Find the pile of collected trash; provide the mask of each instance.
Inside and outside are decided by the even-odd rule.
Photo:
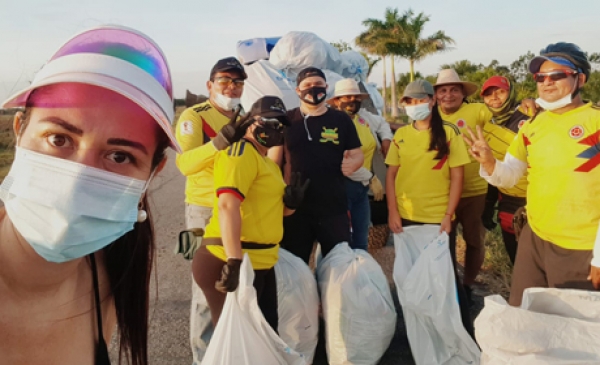
[[[248,110],[253,103],[261,97],[267,95],[272,95],[280,97],[288,110],[299,106],[299,99],[296,93],[296,76],[303,69],[307,67],[316,67],[322,69],[326,76],[328,87],[328,97],[332,96],[336,82],[344,78],[352,78],[361,83],[370,96],[372,102],[376,110],[370,111],[380,114],[383,107],[383,99],[377,89],[376,84],[367,82],[367,75],[369,68],[367,60],[358,52],[351,50],[340,52],[333,46],[313,33],[292,31],[279,38],[257,38],[240,41],[237,46],[237,57],[243,63],[248,77],[241,100],[244,108]]]

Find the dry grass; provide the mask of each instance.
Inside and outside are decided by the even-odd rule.
[[[476,280],[482,283],[486,287],[485,291],[495,294],[499,294],[508,299],[510,286],[512,267],[510,260],[506,252],[500,231],[499,225],[492,231],[486,232],[485,245],[486,249],[485,258],[482,268]],[[457,259],[460,265],[464,265],[464,253],[466,245],[460,234],[457,240]]]

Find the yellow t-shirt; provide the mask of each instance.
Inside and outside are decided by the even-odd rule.
[[[210,104],[210,100],[189,108],[182,113],[176,125],[176,138],[184,152],[176,156],[176,163],[183,175],[187,176],[185,192],[186,196],[185,203],[201,206],[212,207],[214,197],[213,180],[213,169],[214,159],[217,151],[211,141],[225,124],[229,123],[229,117],[222,114]]]
[[[210,238],[221,237],[221,231],[218,214],[218,196],[223,193],[233,193],[241,199],[241,241],[263,244],[277,244],[274,248],[242,250],[248,253],[255,270],[269,269],[274,266],[278,259],[279,243],[283,236],[283,220],[284,206],[283,199],[285,184],[279,166],[269,158],[260,154],[251,142],[243,140],[216,154],[214,166],[214,190],[216,194],[212,216],[206,229],[205,237]],[[215,256],[225,261],[227,259],[223,246],[210,246],[206,248]]]
[[[500,161],[504,160],[508,148],[517,134],[506,127],[489,122],[484,125],[483,131],[484,136],[490,147],[495,158]],[[525,173],[521,178],[516,185],[510,188],[498,188],[500,192],[509,196],[525,198],[527,191],[527,174]]]
[[[457,126],[461,132],[465,131],[468,125],[475,133],[477,124],[483,128],[486,122],[490,121],[493,116],[491,112],[483,103],[463,103],[459,109],[454,114],[444,114],[440,108],[438,108],[442,119]],[[487,190],[487,183],[479,174],[479,163],[470,155],[470,163],[464,166],[464,179],[462,197],[471,197],[486,194]]]
[[[539,237],[566,249],[593,250],[600,219],[600,111],[590,103],[560,115],[547,111],[541,113],[532,121],[525,123],[509,148],[508,152],[518,159],[528,164],[528,174],[527,209],[528,221],[532,229]]]
[[[418,131],[412,124],[399,128],[396,132],[385,161],[389,166],[399,166],[395,182],[395,189],[398,209],[402,218],[419,222],[439,224],[443,219],[449,202],[450,182],[450,168],[461,166],[468,164],[469,159],[465,145],[456,126],[449,123],[444,122],[444,128],[449,146],[449,154],[439,160],[434,159],[438,151],[428,151],[431,138],[429,130]]]
[[[372,162],[373,156],[377,146],[375,139],[368,123],[366,120],[357,114],[353,119],[354,124],[356,128],[361,144],[360,148],[364,155],[364,160],[363,167],[369,170],[373,169],[372,168]]]

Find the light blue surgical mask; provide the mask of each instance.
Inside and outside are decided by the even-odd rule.
[[[48,261],[60,263],[83,257],[104,248],[133,229],[138,217],[138,205],[147,187],[147,182],[98,169],[71,161],[50,156],[17,147],[14,162],[8,175],[0,186],[0,199],[4,202],[7,214],[15,228],[40,256]]]
[[[409,106],[405,106],[405,111],[408,117],[409,116],[413,121],[424,120],[430,115],[431,111],[429,108],[429,103],[423,103]]]

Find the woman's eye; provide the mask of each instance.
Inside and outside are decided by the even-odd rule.
[[[134,162],[135,159],[129,154],[124,152],[118,151],[114,152],[111,152],[107,157],[116,163],[121,164]]]
[[[63,135],[57,134],[52,134],[47,136],[47,139],[50,144],[56,147],[67,147],[71,144],[69,138]]]

